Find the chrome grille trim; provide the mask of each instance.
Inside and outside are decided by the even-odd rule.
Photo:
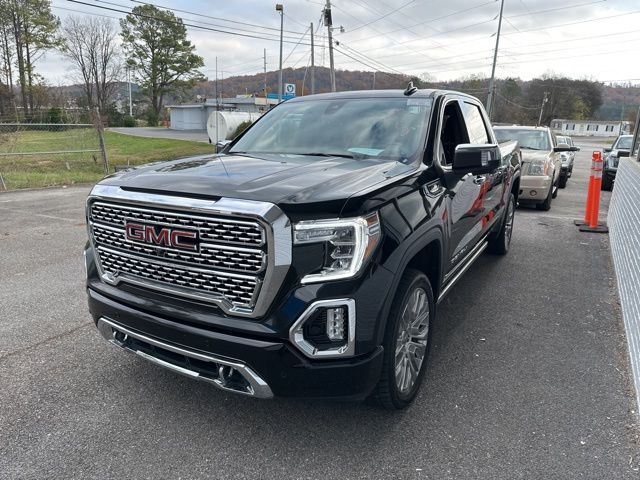
[[[290,266],[292,246],[291,225],[285,214],[275,205],[267,202],[222,198],[216,201],[129,191],[116,186],[106,185],[95,185],[88,199],[86,212],[90,242],[94,250],[99,274],[104,282],[113,285],[125,282],[151,289],[214,303],[227,313],[254,318],[263,316],[280,288]],[[92,233],[91,206],[97,202],[109,204],[113,202],[130,211],[150,211],[166,218],[185,215],[192,219],[202,217],[207,220],[212,216],[220,216],[219,220],[235,225],[258,225],[262,230],[260,249],[250,245],[215,240],[215,245],[208,240],[200,245],[212,245],[227,255],[259,251],[263,254],[258,271],[248,271],[232,270],[159,256],[152,256],[144,252],[122,250],[97,242]],[[203,291],[190,285],[171,283],[127,272],[116,276],[104,269],[98,248],[114,249],[118,255],[126,254],[138,261],[163,265],[190,272],[206,271],[208,275],[216,275],[226,279],[255,279],[255,289],[249,303],[247,295],[234,293],[235,297],[213,288]],[[96,222],[95,225],[112,232],[123,229],[123,225]],[[193,228],[188,225],[169,223],[173,227]],[[159,223],[153,219],[139,219],[143,223]],[[178,251],[170,248],[158,247],[169,252]]]
[[[266,265],[266,255],[261,249],[251,249],[218,244],[200,243],[200,252],[192,252],[126,240],[124,229],[92,221],[90,223],[96,243],[145,255],[151,258],[161,258],[186,264],[190,264],[241,273],[259,273],[263,271]]]
[[[165,291],[171,291],[180,292],[176,288],[183,290],[194,290],[188,295],[193,298],[205,298],[209,295],[216,298],[220,301],[227,301],[231,305],[253,307],[261,282],[257,277],[236,275],[210,270],[192,268],[129,254],[99,246],[97,250],[104,272],[118,271],[120,277],[128,279],[132,283],[142,285],[158,282],[157,286]]]
[[[255,222],[241,221],[234,219],[202,217],[196,215],[153,209],[134,207],[128,205],[99,202],[92,203],[90,214],[94,221],[113,226],[124,226],[124,220],[129,219],[165,226],[174,227],[178,226],[200,230],[200,239],[228,244],[260,247],[265,244],[264,229]]]

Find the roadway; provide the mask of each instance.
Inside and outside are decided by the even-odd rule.
[[[414,406],[404,412],[388,413],[372,406],[279,399],[263,401],[228,394],[169,372],[108,346],[96,332],[87,310],[83,282],[82,249],[85,241],[84,200],[89,187],[0,193],[0,477],[6,479],[79,478],[83,479],[132,478],[321,478],[528,479],[532,478],[639,479],[640,458],[637,417],[628,368],[628,359],[607,235],[578,232],[571,220],[582,215],[590,152],[588,147],[578,154],[574,176],[547,213],[523,207],[517,211],[512,249],[506,258],[483,255],[440,306],[426,380]],[[610,194],[602,193],[605,212]]]

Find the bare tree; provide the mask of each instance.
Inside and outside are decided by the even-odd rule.
[[[123,71],[123,64],[118,43],[118,34],[115,24],[106,18],[92,17],[68,17],[65,21],[63,27],[64,44],[61,52],[74,63],[75,70],[84,88],[84,93],[88,104],[92,109],[97,107],[100,112],[105,112],[112,101]]]

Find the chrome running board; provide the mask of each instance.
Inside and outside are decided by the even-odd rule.
[[[453,286],[464,274],[471,266],[483,252],[488,246],[488,241],[485,239],[475,250],[471,252],[467,260],[459,270],[447,283],[445,287],[440,294],[436,303],[440,303]]]

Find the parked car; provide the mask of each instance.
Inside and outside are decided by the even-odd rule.
[[[561,171],[559,183],[559,188],[565,188],[568,180],[572,175],[575,156],[575,151],[567,151],[560,154],[561,160]],[[556,136],[556,146],[567,145],[572,148],[575,146],[571,137],[567,136]],[[580,148],[576,146],[576,151],[580,151]]]
[[[549,127],[517,126],[501,126],[493,128],[498,141],[516,140],[521,150],[522,160],[522,174],[520,187],[519,204],[533,204],[539,209],[548,211],[551,207],[552,199],[557,196],[560,180],[562,160],[560,154],[562,152],[577,152],[577,147],[571,147],[567,145],[555,145],[553,136]]]
[[[614,142],[610,148],[603,148],[603,171],[601,189],[607,191],[611,191],[613,188],[620,158],[629,156],[633,137],[633,135],[620,135]]]
[[[359,400],[372,395],[387,409],[401,409],[413,402],[424,375],[437,305],[485,249],[501,255],[509,251],[520,184],[520,162],[516,141],[498,145],[483,107],[477,99],[461,93],[410,89],[402,90],[346,92],[299,97],[277,105],[225,147],[224,152],[144,166],[107,177],[93,188],[86,204],[89,238],[85,251],[89,309],[100,332],[109,342],[161,366],[230,391],[261,398],[280,396],[324,397]]]

